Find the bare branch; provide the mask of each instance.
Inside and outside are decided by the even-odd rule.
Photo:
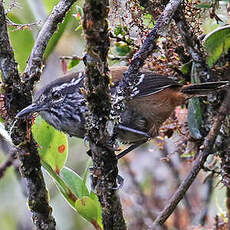
[[[153,50],[157,48],[156,45],[156,41],[158,37],[167,33],[167,29],[170,23],[175,12],[180,5],[182,1],[183,0],[170,0],[165,9],[158,19],[154,27],[148,35],[143,44],[141,48],[138,52],[134,57],[129,66],[128,71],[124,73],[124,79],[122,82],[122,89],[124,89],[129,85],[136,85],[134,84],[136,76],[135,75],[138,71],[144,64],[144,62],[149,55],[153,52]]]
[[[7,30],[5,13],[2,1],[0,1],[0,68],[2,73],[4,85],[3,84],[4,94],[4,100],[7,113],[5,123],[6,129],[7,131],[12,130],[11,137],[14,145],[20,145],[18,153],[21,164],[21,168],[20,172],[27,182],[28,200],[28,204],[32,213],[32,218],[37,230],[54,230],[56,225],[55,221],[52,215],[52,210],[48,202],[48,196],[42,172],[39,158],[35,141],[31,137],[31,130],[30,132],[31,122],[20,121],[13,126],[16,113],[21,109],[31,103],[32,99],[31,92],[27,90],[21,82],[17,69],[17,65],[14,58],[14,54],[10,44]]]
[[[70,8],[76,1],[77,0],[61,0],[53,9],[53,10],[51,14],[46,21],[41,30],[36,41],[31,54],[28,61],[25,71],[23,74],[24,79],[29,79],[38,80],[41,74],[41,72],[43,65],[43,55],[50,39],[56,30],[57,30],[58,24],[62,22],[66,14]]]

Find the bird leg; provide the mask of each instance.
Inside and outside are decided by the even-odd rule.
[[[127,127],[128,126],[120,125],[119,123],[118,127],[119,129],[130,132],[141,135],[142,136],[148,138],[146,139],[150,139],[151,138],[149,134],[145,132],[131,128]]]
[[[147,142],[147,140],[142,140],[138,142],[137,142],[134,144],[130,146],[126,149],[120,153],[116,156],[118,160],[126,155],[130,152],[143,144]]]

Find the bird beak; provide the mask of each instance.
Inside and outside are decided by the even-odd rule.
[[[21,118],[34,112],[38,112],[44,110],[44,108],[34,103],[28,106],[22,110],[16,115],[16,119]]]

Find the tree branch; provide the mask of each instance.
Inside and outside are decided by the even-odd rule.
[[[167,28],[169,25],[175,12],[180,5],[182,1],[183,0],[170,0],[165,9],[158,19],[157,19],[156,23],[154,27],[147,36],[141,48],[138,52],[134,57],[129,66],[128,71],[124,73],[124,77],[123,79],[121,88],[124,89],[128,89],[125,87],[132,85],[135,87],[136,75],[135,75],[144,64],[144,62],[149,55],[152,54],[153,50],[157,48],[156,45],[156,41],[159,37],[160,36],[164,36],[165,33],[167,33]],[[128,92],[130,95],[131,90],[130,92]]]
[[[215,117],[213,125],[208,134],[204,142],[204,148],[200,151],[199,155],[194,163],[194,165],[189,174],[182,183],[178,189],[170,200],[169,203],[164,209],[154,222],[154,226],[149,229],[156,229],[157,225],[162,225],[172,213],[178,204],[184,196],[186,192],[189,188],[202,168],[207,158],[212,152],[213,146],[215,142],[217,136],[223,122],[227,114],[229,113],[230,105],[229,100],[230,102],[230,93],[228,93],[223,102],[219,110],[219,114]]]
[[[31,92],[26,90],[21,81],[17,69],[17,65],[14,58],[14,54],[10,44],[7,30],[5,13],[2,1],[0,3],[0,66],[2,74],[2,78],[4,83],[3,87],[5,96],[4,98],[7,115],[5,122],[6,129],[11,132],[11,137],[14,145],[18,146],[19,151],[18,152],[21,163],[21,175],[26,178],[28,193],[28,204],[32,213],[32,218],[35,225],[39,230],[54,230],[56,224],[52,214],[52,210],[48,202],[48,196],[44,181],[39,158],[35,141],[31,137],[31,132],[30,130],[31,122],[20,121],[15,124],[14,119],[17,112],[25,106],[30,104],[32,99]]]
[[[108,21],[107,23],[109,4],[109,0],[86,0],[84,6],[84,13],[83,26],[87,43],[87,55],[85,55],[84,59],[86,66],[86,78],[85,82],[86,88],[86,98],[88,102],[89,113],[86,121],[88,133],[88,137],[93,161],[93,171],[95,189],[102,207],[102,215],[104,230],[125,230],[126,227],[122,212],[121,204],[117,192],[116,194],[117,184],[116,182],[118,174],[117,161],[116,156],[111,147],[113,146],[114,142],[111,137],[107,128],[109,120],[111,119],[110,114],[111,107],[110,96],[107,58],[109,47]]]
[[[41,73],[43,65],[43,55],[50,39],[58,27],[58,24],[62,22],[66,14],[70,8],[76,1],[77,0],[60,0],[60,1],[53,9],[51,14],[46,21],[41,30],[39,33],[38,37],[33,48],[30,56],[24,73],[23,74],[24,79],[29,80],[29,79],[33,81],[39,80]]]
[[[203,51],[201,47],[200,41],[196,36],[191,30],[190,26],[188,24],[185,16],[183,10],[182,6],[180,6],[177,10],[176,14],[172,17],[175,21],[180,34],[182,37],[185,46],[188,52],[196,65],[197,72],[199,72],[199,77],[202,81],[206,81],[212,79],[213,76],[212,72],[206,63],[205,56]]]

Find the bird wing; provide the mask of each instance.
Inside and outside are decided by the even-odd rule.
[[[181,84],[168,77],[160,75],[153,74],[152,72],[140,72],[139,79],[137,83],[136,88],[135,97],[138,97],[149,96],[153,94],[157,93],[167,88],[176,88],[181,87]]]

